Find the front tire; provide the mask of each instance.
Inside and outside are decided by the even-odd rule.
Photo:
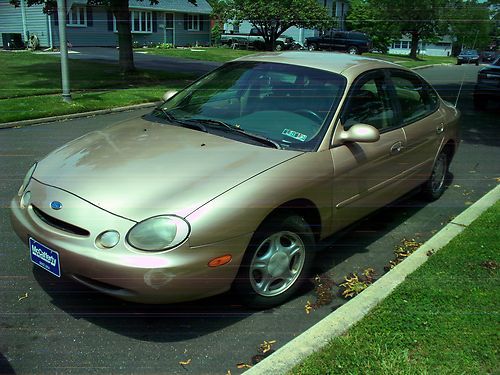
[[[347,53],[352,55],[356,55],[360,53],[359,52],[358,48],[354,46],[351,46],[347,49]]]
[[[446,189],[446,182],[448,174],[449,164],[448,157],[445,152],[441,152],[436,159],[432,171],[431,176],[423,186],[422,194],[425,199],[429,201],[433,201],[438,199],[442,195]]]
[[[234,284],[236,291],[246,305],[252,308],[270,308],[281,304],[290,298],[299,288],[308,275],[313,259],[314,236],[308,224],[302,217],[292,213],[273,216],[266,220],[255,233],[247,249]]]
[[[308,50],[311,51],[316,51],[318,48],[317,44],[313,43],[312,43],[308,45]]]

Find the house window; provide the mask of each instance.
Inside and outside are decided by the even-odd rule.
[[[86,8],[83,6],[72,6],[69,12],[68,13],[67,26],[86,27],[87,25],[87,21]]]
[[[200,22],[199,15],[194,15],[188,14],[187,19],[187,30],[190,31],[199,31],[200,29]]]
[[[152,33],[152,11],[130,11],[131,33]],[[117,32],[116,18],[113,15],[113,22],[114,32]]]
[[[401,48],[406,49],[410,48],[409,47],[409,42],[407,41],[401,41]]]
[[[401,43],[400,41],[396,41],[395,43],[394,41],[394,44],[393,48],[397,49],[401,48]]]

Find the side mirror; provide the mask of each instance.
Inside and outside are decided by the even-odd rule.
[[[346,131],[342,131],[339,138],[342,143],[351,142],[355,142],[370,143],[377,142],[380,138],[380,134],[378,130],[374,127],[370,125],[360,123],[352,126]]]
[[[178,93],[178,91],[176,90],[168,90],[163,96],[163,100],[166,101]]]

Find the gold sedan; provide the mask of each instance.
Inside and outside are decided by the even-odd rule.
[[[260,308],[274,306],[287,300],[307,277],[319,242],[414,189],[421,188],[424,198],[437,199],[445,190],[448,167],[458,147],[459,112],[441,98],[423,78],[411,71],[389,63],[362,57],[331,53],[282,52],[248,56],[226,64],[179,92],[167,92],[163,103],[151,113],[90,133],[55,150],[30,169],[17,195],[11,202],[12,224],[19,237],[28,244],[31,261],[57,277],[65,275],[92,288],[116,297],[144,303],[167,303],[198,299],[234,289],[249,306]]]

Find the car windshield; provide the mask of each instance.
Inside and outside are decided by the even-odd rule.
[[[204,131],[244,141],[255,143],[258,137],[274,142],[278,148],[311,151],[316,149],[325,133],[332,109],[337,107],[346,85],[346,79],[341,75],[321,70],[293,65],[264,62],[234,62],[225,65],[207,75],[188,87],[160,106],[161,112],[169,119],[190,124],[201,124]],[[253,139],[246,135],[256,135]]]
[[[477,51],[473,50],[464,50],[462,53],[462,54],[467,55],[477,55]]]

